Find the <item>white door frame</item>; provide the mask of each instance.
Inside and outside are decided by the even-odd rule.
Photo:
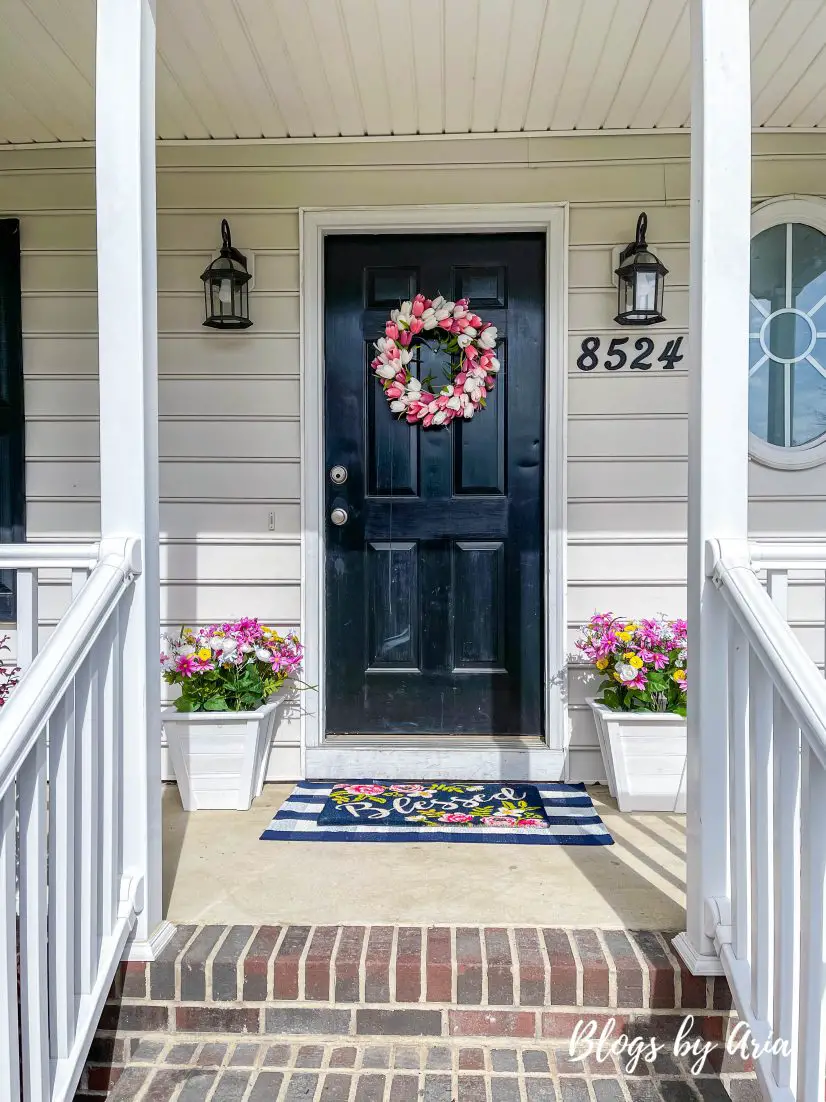
[[[562,779],[569,736],[566,697],[566,559],[567,531],[566,440],[567,408],[567,268],[568,204],[491,204],[483,205],[300,209],[301,302],[302,524],[302,593],[301,628],[306,650],[305,679],[318,690],[308,694],[301,720],[305,778],[381,777],[388,778]],[[362,745],[325,739],[324,566],[325,557],[323,340],[324,336],[324,238],[330,234],[471,233],[541,231],[546,237],[546,390],[544,479],[545,493],[545,739],[540,748],[509,737],[474,740],[473,747],[455,747],[456,738],[412,740],[401,736],[385,741],[370,737]]]

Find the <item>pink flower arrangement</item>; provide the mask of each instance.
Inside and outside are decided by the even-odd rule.
[[[20,668],[16,666],[6,666],[0,665],[0,708],[4,705],[11,691],[15,688],[19,681]],[[9,651],[8,644],[9,636],[0,636],[0,653]]]
[[[686,713],[687,671],[687,624],[683,619],[670,620],[663,616],[635,621],[614,617],[611,612],[595,614],[584,626],[575,647],[606,677],[601,684],[602,695],[598,702],[614,710]]]
[[[516,817],[501,815],[491,815],[482,818],[482,822],[487,826],[496,827],[514,827],[517,823]]]
[[[368,795],[373,796],[383,794],[386,790],[385,786],[374,784],[354,784],[356,785],[334,786],[337,788],[341,788],[347,793],[353,795]]]
[[[210,625],[193,631],[184,627],[176,638],[166,637],[161,659],[163,675],[168,684],[181,686],[181,694],[174,703],[179,711],[252,711],[271,697],[288,678],[296,687],[304,687],[297,677],[303,658],[303,648],[294,632],[283,635],[254,619],[243,618],[237,621]]]
[[[471,822],[473,817],[470,814],[454,812],[441,815],[438,820],[439,822],[449,824],[465,824]]]
[[[403,302],[398,310],[393,310],[385,327],[385,335],[375,343],[377,355],[370,364],[383,388],[391,410],[411,424],[421,423],[424,428],[446,426],[455,418],[471,419],[478,410],[485,407],[487,393],[492,389],[501,365],[495,354],[498,336],[496,327],[471,311],[468,298],[450,302],[440,295],[431,300],[419,292],[414,299]],[[434,341],[450,358],[450,368],[446,373],[446,383],[436,392],[431,391],[431,381],[412,377],[409,367],[413,357],[412,346],[417,342],[428,344]]]

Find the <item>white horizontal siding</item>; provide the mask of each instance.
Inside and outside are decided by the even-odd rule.
[[[582,372],[575,366],[583,336],[596,335],[606,345],[616,333],[612,250],[631,239],[639,210],[647,209],[652,244],[669,269],[665,307],[668,322],[656,330],[657,343],[686,333],[688,289],[688,145],[683,137],[609,136],[602,138],[518,138],[264,147],[173,148],[160,150],[158,227],[161,508],[164,624],[167,628],[252,613],[286,627],[298,625],[300,614],[300,406],[298,205],[568,201],[570,209],[568,384],[569,641],[573,647],[577,625],[598,607],[635,615],[684,612],[687,422],[687,358],[671,372]],[[88,150],[66,149],[0,154],[0,209],[22,220],[28,479],[28,526],[31,539],[95,536],[99,526],[97,421],[94,184]],[[204,330],[199,275],[216,248],[221,216],[230,217],[234,243],[255,256],[254,329],[235,335]],[[756,534],[822,534],[826,528],[826,490],[821,469],[790,474],[752,466],[752,525]],[[755,138],[755,196],[822,190],[826,151],[818,137],[763,135]],[[571,669],[572,771],[587,780],[602,776],[582,668]],[[823,662],[823,591],[811,582],[792,586],[792,619],[814,659]],[[43,631],[48,631],[66,607],[67,587],[54,581],[43,590]],[[294,756],[273,759],[278,776],[296,768],[297,728],[292,726],[284,749]]]

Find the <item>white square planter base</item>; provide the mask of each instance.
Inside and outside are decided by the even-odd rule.
[[[686,812],[686,719],[671,713],[621,712],[611,710],[590,700],[607,775],[610,793],[617,801],[621,812]]]
[[[274,700],[251,712],[205,712],[185,713],[166,708],[161,714],[170,754],[183,806],[186,811],[206,809],[221,810],[248,810],[252,802],[262,792],[278,712],[283,702]]]

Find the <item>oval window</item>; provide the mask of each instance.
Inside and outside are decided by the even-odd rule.
[[[786,200],[760,209],[754,216],[756,224],[751,249],[749,352],[749,424],[752,456],[777,467],[806,467],[826,460],[826,213],[817,209],[819,226],[812,224],[812,209],[820,205],[810,201]]]

